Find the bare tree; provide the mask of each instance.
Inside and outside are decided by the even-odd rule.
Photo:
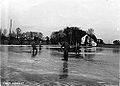
[[[3,31],[3,35],[6,36],[7,32],[7,29],[4,29]]]

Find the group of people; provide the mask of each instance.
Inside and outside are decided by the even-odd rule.
[[[95,35],[92,33],[94,32],[93,29],[89,29],[87,33],[82,39],[82,40],[81,44],[77,43],[76,43],[75,47],[75,51],[76,55],[79,55],[80,49],[80,48],[86,46],[84,47],[92,46],[96,46],[97,44],[97,39]],[[62,47],[61,45],[62,50],[64,50],[64,59],[61,60],[69,61],[68,60],[68,53],[70,49],[70,44],[68,42],[64,41],[65,42],[61,42]],[[63,49],[63,47],[64,47],[64,48]]]
[[[36,55],[38,52],[37,46],[35,41],[32,41],[31,45],[32,47],[32,55]],[[39,43],[39,53],[41,50],[41,46],[42,48],[41,44],[41,40]]]
[[[77,43],[76,43],[75,47],[75,51],[76,55],[79,55],[80,49],[81,47],[86,46],[96,46],[97,44],[97,39],[95,35],[93,33],[92,29],[89,29],[87,33],[82,39],[82,40],[81,44]],[[61,44],[61,48],[64,52],[64,57],[63,55],[64,59],[61,60],[69,61],[68,60],[68,53],[70,49],[70,44],[66,41],[64,41],[59,44]],[[32,54],[35,55],[36,55],[38,51],[35,41],[33,41],[31,45],[32,45]],[[39,51],[41,51],[41,46],[42,48],[41,44],[41,40],[39,43]]]

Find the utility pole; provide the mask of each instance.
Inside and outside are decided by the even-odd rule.
[[[9,44],[11,44],[11,35],[12,23],[12,19],[10,19],[10,23],[9,34]]]
[[[10,25],[9,32],[9,36],[11,36],[11,32],[12,26],[12,19],[10,19]]]

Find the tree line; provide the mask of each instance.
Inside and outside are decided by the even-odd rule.
[[[38,44],[39,41],[44,41],[43,38],[43,34],[40,32],[31,32],[33,31],[26,32],[22,32],[22,29],[18,28],[17,27],[15,31],[13,30],[8,33],[10,34],[7,34],[7,30],[5,29],[1,30],[3,29],[0,29],[0,36],[1,42],[0,43],[3,44],[8,44],[11,45],[9,44],[20,45],[28,45],[32,42],[30,41],[34,41]]]
[[[82,40],[80,39],[87,34],[86,31],[83,30],[77,27],[65,27],[64,29],[57,31],[52,32],[49,38],[49,36],[44,37],[43,33],[41,32],[35,32],[31,31],[23,32],[21,28],[17,27],[19,28],[16,28],[16,29],[9,32],[9,34],[7,34],[7,29],[0,29],[0,40],[1,38],[0,44],[7,44],[12,45],[10,44],[19,45],[27,45],[31,44],[32,41],[35,41],[37,45],[38,44],[40,40],[42,43],[43,44],[58,44],[63,41],[65,41],[69,43],[71,45],[76,45],[74,44],[78,43],[80,44]],[[100,44],[104,44],[106,43],[102,40],[104,39],[97,39],[97,43]],[[113,43],[114,44],[120,45],[120,40],[114,40]]]
[[[67,41],[69,44],[74,45],[77,43],[81,44],[82,38],[83,37],[87,34],[87,32],[77,27],[67,27],[62,30],[57,31],[53,32],[52,33],[50,37],[51,44],[58,44],[62,41]],[[98,39],[94,37],[96,36],[94,36],[93,40],[95,38],[95,40],[98,44],[105,44],[103,40],[102,39]]]

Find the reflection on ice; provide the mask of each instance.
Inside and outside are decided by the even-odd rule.
[[[113,53],[120,53],[120,48],[113,48]]]
[[[60,75],[60,79],[64,79],[68,77],[68,65],[67,61],[64,61],[63,64],[62,73]]]
[[[103,80],[100,82],[103,82],[112,83],[116,85],[118,84],[118,80],[117,76],[119,75],[119,55],[120,49],[116,48],[96,48],[96,51],[94,52],[80,52],[80,54],[76,59],[76,56],[74,52],[69,52],[69,57],[67,62],[61,60],[63,57],[63,52],[59,51],[55,49],[49,49],[49,47],[48,45],[46,50],[46,46],[43,46],[39,54],[33,55],[31,53],[31,47],[22,47],[12,46],[14,47],[8,46],[10,47],[4,46],[0,46],[1,60],[0,58],[1,66],[1,74],[2,80],[7,80],[6,76],[7,78],[8,76],[8,80],[12,80],[10,79],[16,80],[16,76],[18,79],[22,79],[27,81],[31,80],[28,78],[32,78],[30,79],[35,81],[33,82],[40,81],[41,83],[43,82],[39,80],[38,81],[36,77],[38,77],[38,79],[43,78],[45,78],[46,81],[54,81],[58,82],[61,80],[65,80],[67,81],[72,80],[71,82],[75,80],[78,80],[79,82],[85,78],[85,80],[92,81],[93,79],[98,80]],[[15,75],[15,77],[10,74],[13,74],[14,76],[14,72],[17,72],[17,75]],[[39,74],[37,75],[34,74]],[[92,85],[95,86],[97,85]]]

